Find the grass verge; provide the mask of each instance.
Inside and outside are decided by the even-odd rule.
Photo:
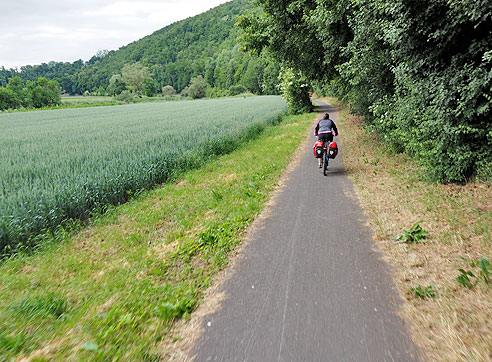
[[[234,152],[204,166],[200,169],[183,174],[180,181],[143,194],[126,204],[112,209],[94,221],[92,226],[59,244],[31,256],[18,257],[0,264],[0,360],[24,359],[29,360],[140,360],[153,361],[162,359],[167,353],[163,348],[172,336],[173,327],[180,319],[189,317],[199,303],[206,288],[210,286],[215,275],[227,265],[231,253],[240,243],[244,232],[264,206],[293,153],[305,138],[306,130],[311,126],[314,114],[287,118],[280,125],[268,127],[258,139],[249,142]]]
[[[362,127],[360,119],[349,114],[347,109],[339,106],[340,116],[338,122],[343,143],[344,163],[348,174],[353,180],[372,229],[375,241],[386,261],[393,266],[393,279],[404,301],[401,311],[402,317],[409,322],[413,338],[430,361],[492,361],[492,287],[490,277],[492,270],[486,263],[492,261],[491,247],[492,223],[492,185],[476,182],[463,185],[438,185],[423,181],[426,172],[406,155],[397,155],[386,149],[376,136],[367,134]],[[337,104],[335,99],[326,99],[331,104]]]

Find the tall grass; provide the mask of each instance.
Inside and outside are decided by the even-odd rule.
[[[230,152],[240,144],[258,135],[267,124],[275,122],[287,106],[280,97],[249,97],[241,98],[186,102],[139,104],[115,107],[71,109],[37,112],[2,114],[0,116],[0,237],[0,254],[8,254],[20,249],[31,248],[39,243],[41,239],[35,236],[54,229],[70,220],[86,219],[95,211],[102,211],[107,205],[123,203],[134,193],[166,181],[178,172],[194,168],[213,157]]]

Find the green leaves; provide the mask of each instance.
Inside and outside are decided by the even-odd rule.
[[[484,282],[489,285],[490,283],[490,274],[492,271],[492,266],[488,259],[484,257],[481,257],[478,261],[478,265],[480,269],[480,275]]]
[[[474,279],[475,275],[470,271],[467,271],[463,269],[459,269],[458,272],[459,270],[461,274],[457,277],[455,279],[458,283],[468,288],[472,288],[473,286],[472,282],[470,281],[470,277],[473,277]]]
[[[313,107],[309,94],[310,87],[306,80],[297,72],[291,68],[284,67],[281,71],[279,78],[280,80],[280,87],[282,94],[288,105],[290,114],[297,114],[311,112]]]
[[[471,271],[461,268],[457,270],[461,273],[458,277],[454,278],[458,283],[468,288],[471,288],[477,284],[481,280],[489,287],[491,283],[490,279],[490,275],[492,272],[492,263],[487,258],[482,256],[477,260],[470,260],[462,257],[460,260],[468,264],[469,266],[478,270],[474,273]]]
[[[9,82],[5,88],[0,87],[0,111],[11,109],[24,108],[38,108],[55,106],[61,103],[60,90],[60,86],[58,82],[54,80],[49,80],[43,77],[38,77],[37,84],[29,80],[25,85],[19,76],[16,76],[9,78]]]
[[[314,85],[319,93],[330,94],[351,105],[351,110],[364,118],[365,124],[378,133],[381,139],[399,152],[405,152],[428,167],[428,176],[432,181],[449,182],[463,182],[476,175],[489,178],[492,167],[492,140],[487,135],[491,132],[492,98],[490,65],[492,42],[489,31],[492,8],[490,1],[478,1],[460,0],[431,2],[424,7],[417,2],[399,0],[321,1],[299,0],[281,1],[261,0],[264,15],[261,22],[254,19],[240,24],[245,32],[245,46],[249,49],[268,49],[289,68],[306,77],[306,82]],[[291,93],[296,102],[301,102],[302,93]]]
[[[427,231],[423,230],[420,224],[421,221],[420,221],[416,223],[408,230],[403,230],[401,235],[396,237],[395,241],[396,239],[398,244],[403,243],[418,243],[424,241],[429,234]]]
[[[429,285],[428,287],[424,288],[420,285],[416,286],[418,287],[411,287],[410,290],[414,295],[414,296],[418,297],[422,299],[430,298],[434,298],[436,297],[436,293],[434,288],[433,285]]]

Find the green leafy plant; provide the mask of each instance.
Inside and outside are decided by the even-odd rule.
[[[418,297],[422,299],[429,298],[434,298],[436,297],[436,293],[434,288],[433,285],[430,285],[424,289],[421,285],[416,286],[418,287],[411,287],[410,290],[414,295],[414,296]]]
[[[486,258],[485,257],[481,257],[478,261],[478,265],[480,269],[480,276],[488,286],[490,283],[490,274],[492,270],[492,265],[490,261]]]
[[[483,256],[476,260],[470,260],[462,257],[461,260],[466,263],[473,268],[478,268],[477,276],[472,271],[467,271],[463,269],[458,270],[462,273],[455,279],[458,283],[470,288],[474,285],[471,281],[469,277],[476,278],[475,285],[479,280],[483,280],[487,285],[491,285],[490,276],[492,269],[492,264],[487,258]]]
[[[20,352],[25,348],[28,343],[30,338],[25,336],[23,333],[19,333],[13,336],[4,335],[4,334],[0,332],[0,353],[2,350],[10,351],[16,353]]]
[[[394,239],[397,240],[397,243],[418,243],[424,241],[429,234],[426,230],[423,229],[420,224],[422,222],[420,221],[416,223],[408,230],[403,230],[401,235],[398,236]]]
[[[455,279],[458,283],[468,288],[471,288],[475,285],[471,282],[470,277],[473,277],[474,279],[475,275],[470,271],[465,270],[461,268],[459,270],[461,274],[457,277]]]
[[[192,296],[183,296],[173,303],[169,302],[162,303],[157,307],[158,315],[162,318],[166,320],[172,320],[177,319],[188,316],[193,310],[197,304],[196,297]]]

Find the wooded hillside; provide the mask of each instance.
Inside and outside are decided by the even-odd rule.
[[[218,95],[234,86],[258,94],[277,94],[279,66],[264,56],[250,58],[248,54],[239,52],[237,39],[240,31],[234,25],[237,20],[237,16],[254,7],[249,0],[234,0],[199,15],[172,24],[115,51],[101,51],[86,62],[79,60],[72,63],[54,62],[33,66],[22,66],[19,71],[0,68],[0,86],[6,86],[10,77],[20,76],[24,82],[37,80],[40,76],[58,81],[64,91],[71,94],[82,94],[87,91],[93,94],[105,94],[112,75],[120,73],[124,65],[139,62],[150,70],[157,91],[170,84],[178,93],[189,85],[191,78],[202,75]]]

